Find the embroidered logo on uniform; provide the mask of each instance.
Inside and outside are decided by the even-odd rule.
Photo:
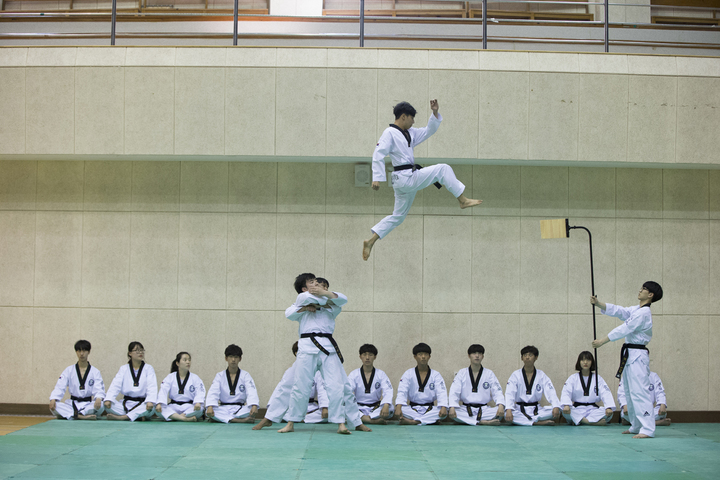
[[[485,389],[489,389],[490,385],[489,382],[484,382],[483,384],[483,388]]]
[[[541,385],[536,385],[536,391],[540,392],[542,389]]]
[[[375,389],[379,389],[381,386],[380,382],[376,382],[375,385]]]
[[[240,392],[245,392],[245,387],[244,385],[240,385],[239,388]]]
[[[649,387],[649,391],[653,391],[655,387],[653,384],[650,384]]]
[[[94,384],[94,379],[90,379],[88,383],[88,385],[92,387]]]
[[[196,392],[195,391],[195,387],[196,386],[192,385],[189,387],[189,391],[192,393]]]
[[[435,385],[434,383],[430,383],[429,386],[430,389],[433,390],[435,389]]]
[[[643,416],[649,416],[650,415],[647,411],[645,412],[644,412]]]

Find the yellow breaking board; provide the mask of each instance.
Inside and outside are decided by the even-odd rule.
[[[551,220],[541,220],[541,239],[562,238],[568,238],[566,225],[567,219],[553,219]]]

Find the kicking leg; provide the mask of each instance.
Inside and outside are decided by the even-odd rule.
[[[380,238],[374,231],[371,238],[363,241],[363,260],[367,261],[371,253],[373,247],[375,243]]]
[[[469,199],[462,194],[456,199],[458,199],[460,206],[461,209],[463,209],[476,206],[481,204],[483,200]]]

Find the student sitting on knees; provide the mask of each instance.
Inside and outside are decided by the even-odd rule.
[[[369,344],[365,344],[360,347],[359,351],[362,367],[351,372],[348,376],[350,382],[364,423],[381,424],[386,424],[386,420],[392,418],[394,411],[392,403],[394,391],[390,380],[383,371],[374,367],[374,362],[378,352],[376,346]]]
[[[90,342],[86,340],[79,340],[74,347],[78,359],[77,363],[66,368],[60,376],[50,396],[49,408],[51,412],[59,418],[87,420],[95,420],[104,410],[102,401],[105,397],[105,391],[102,377],[98,369],[89,364],[88,359],[91,348]],[[60,402],[65,394],[66,387],[72,397],[64,402]]]
[[[228,365],[226,370],[217,373],[207,394],[206,405],[206,415],[210,420],[225,423],[254,423],[259,404],[259,400],[255,384],[250,374],[239,369],[239,364],[242,358],[242,348],[232,343],[225,350],[225,359]]]
[[[157,383],[155,371],[152,366],[144,362],[145,349],[140,342],[134,341],[129,344],[128,349],[129,362],[121,367],[111,384],[106,397],[105,405],[108,420],[127,420],[134,421],[138,418],[142,421],[149,419],[155,413],[154,406],[157,395]],[[121,400],[116,400],[119,394],[125,397]]]
[[[415,425],[420,424],[425,425],[437,423],[447,416],[448,399],[447,392],[442,376],[436,371],[430,369],[428,363],[431,356],[431,349],[426,343],[419,343],[413,349],[413,353],[417,366],[408,370],[402,375],[398,388],[395,411],[395,418],[400,419],[400,424],[409,425]]]
[[[504,415],[504,398],[501,386],[494,373],[482,366],[485,350],[483,346],[478,344],[473,344],[468,349],[468,356],[471,363],[469,367],[460,371],[456,374],[450,389],[449,400],[450,406],[449,415],[455,422],[471,425],[499,425]],[[486,406],[490,401],[494,401],[495,407]]]
[[[506,412],[505,417],[506,421],[514,424],[526,426],[537,425],[553,425],[559,420],[560,412],[560,403],[552,383],[548,376],[542,371],[535,368],[535,363],[539,355],[538,349],[533,346],[526,346],[521,351],[521,357],[524,367],[512,373],[507,383],[505,397]],[[539,403],[542,398],[543,394],[553,407],[540,406]]]
[[[174,420],[195,422],[202,417],[206,391],[202,380],[195,374],[190,372],[191,358],[189,352],[179,352],[171,366],[170,374],[162,381],[156,407],[156,414],[167,421]]]
[[[561,395],[561,405],[563,409],[563,415],[569,425],[606,425],[611,421],[615,405],[613,397],[608,386],[603,378],[598,375],[599,395],[595,386],[596,375],[592,374],[596,368],[593,354],[587,350],[580,353],[575,367],[578,373],[570,376],[565,383]],[[605,409],[600,408],[596,403],[601,400]]]
[[[650,382],[648,389],[654,406],[654,417],[656,426],[667,426],[671,425],[671,419],[667,417],[667,403],[664,388],[662,382],[657,373],[650,372],[649,380]],[[621,378],[618,388],[617,396],[621,411],[621,417],[623,425],[630,425],[627,403],[622,379]]]

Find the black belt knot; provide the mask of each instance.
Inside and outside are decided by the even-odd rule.
[[[522,414],[529,420],[532,420],[531,416],[526,413],[525,407],[530,407],[535,406],[533,415],[537,415],[538,413],[538,408],[539,402],[516,402],[517,405],[520,405],[520,409]]]
[[[359,406],[370,407],[374,409],[379,407],[380,405],[380,401],[377,402],[372,404],[364,403],[357,402],[357,403]]]
[[[170,400],[169,404],[175,404],[182,405],[190,403],[192,403],[192,401],[182,401]]]
[[[477,421],[481,421],[482,413],[482,407],[486,406],[487,404],[465,403],[464,405],[466,406],[467,410],[468,416],[472,417],[472,408],[478,408],[479,410],[477,415],[476,418]]]
[[[574,402],[573,405],[574,407],[583,406],[593,406],[597,408],[599,408],[599,406],[595,403],[576,402]]]
[[[123,407],[125,411],[125,413],[128,413],[138,407],[147,398],[145,397],[138,397],[124,396],[123,401]],[[133,407],[134,408],[128,409],[126,405],[127,401],[134,401],[139,403]]]
[[[75,403],[77,401],[88,402],[92,400],[92,396],[84,397],[80,397],[72,396],[70,397],[72,401],[71,403],[73,408],[73,418],[77,420],[79,416],[79,411]]]
[[[423,168],[421,165],[417,164],[404,164],[406,165],[395,166],[393,167],[393,171],[398,171],[407,170],[411,169],[413,172],[417,170],[419,170]],[[434,184],[437,189],[441,189],[442,185],[438,182],[434,182]]]
[[[646,345],[638,344],[632,344],[624,343],[621,349],[621,359],[619,368],[616,374],[616,378],[620,379],[621,378],[629,356],[629,349],[636,349],[648,351]]]
[[[300,335],[300,338],[310,338],[314,345],[324,354],[329,356],[331,354],[317,341],[316,337],[327,338],[329,339],[336,352],[342,364],[344,363],[344,359],[338,346],[331,333],[314,333],[304,333]]]

